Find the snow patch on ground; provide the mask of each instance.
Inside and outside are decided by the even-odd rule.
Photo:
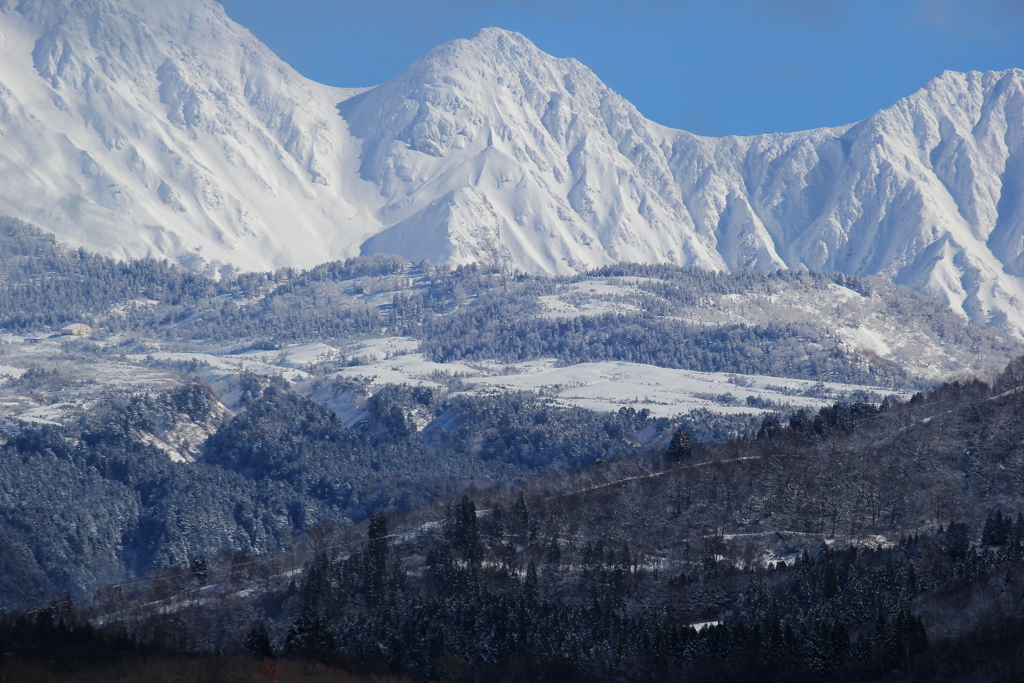
[[[636,301],[644,295],[635,285],[636,278],[610,278],[606,280],[590,279],[572,283],[559,289],[557,294],[538,297],[538,301],[544,309],[543,318],[559,318],[603,315],[609,313],[627,313],[641,310]]]
[[[702,622],[691,624],[690,623],[690,627],[694,628],[698,632],[708,627],[717,626],[721,623],[718,621],[708,621],[706,622]]]
[[[374,385],[393,384],[406,384],[412,386],[427,386],[437,388],[444,386],[437,375],[449,375],[455,378],[480,374],[480,368],[462,363],[438,363],[427,360],[420,353],[411,353],[394,357],[376,360],[368,364],[350,367],[328,376],[332,378],[358,378],[368,380]]]
[[[292,368],[328,361],[338,360],[342,358],[344,354],[341,350],[323,343],[313,343],[292,345],[280,350],[264,351],[252,351],[224,357],[233,359],[238,358],[266,364]]]
[[[353,357],[363,357],[375,360],[383,360],[391,357],[415,352],[419,347],[419,341],[410,337],[384,337],[380,338],[363,340],[355,343],[345,351]]]
[[[247,371],[262,375],[279,375],[290,381],[295,381],[308,378],[309,374],[304,371],[249,359],[243,355],[214,355],[205,353],[185,352],[155,352],[148,354],[134,354],[127,357],[133,361],[142,362],[149,360],[179,363],[196,362],[204,364],[211,370],[220,374],[235,374]]]
[[[670,369],[634,363],[618,362],[585,363],[559,368],[553,359],[514,366],[516,371],[498,376],[465,378],[462,382],[478,391],[493,388],[508,390],[527,390],[554,397],[559,403],[600,411],[613,411],[624,405],[648,409],[655,416],[671,416],[701,408],[724,414],[740,414],[763,411],[766,402],[801,405],[816,409],[828,405],[845,395],[859,391],[879,392],[878,388],[764,376],[751,376]]]
[[[0,365],[0,377],[18,378],[19,377],[27,371],[24,369],[4,365]]]
[[[757,375],[742,375],[671,369],[649,365],[614,361],[560,366],[554,358],[515,364],[494,362],[464,363],[438,363],[426,360],[420,353],[409,353],[343,369],[329,376],[330,380],[349,379],[369,382],[371,388],[388,384],[401,384],[444,389],[454,385],[459,392],[480,394],[516,391],[529,391],[553,398],[559,404],[607,412],[626,406],[649,410],[655,416],[672,416],[703,408],[720,414],[746,414],[762,412],[773,407],[800,406],[817,409],[859,393],[867,393],[879,401],[891,392],[876,387]],[[322,392],[313,398],[354,419],[358,411],[338,406],[348,397],[329,397]]]
[[[71,403],[60,402],[50,405],[40,406],[24,412],[17,416],[18,420],[31,423],[61,426],[68,412],[77,410],[79,407]]]
[[[877,331],[864,326],[860,326],[856,328],[846,327],[838,328],[837,332],[846,343],[854,349],[871,352],[883,357],[888,357],[892,352],[892,348],[885,340],[882,334]]]

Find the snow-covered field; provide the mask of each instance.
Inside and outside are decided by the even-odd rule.
[[[468,378],[463,381],[475,390],[527,390],[555,397],[560,403],[601,411],[611,411],[623,406],[631,406],[637,409],[647,408],[655,416],[671,416],[697,409],[705,409],[726,414],[760,412],[767,402],[818,408],[863,391],[882,397],[877,388],[835,383],[827,383],[772,377],[700,372],[621,362],[585,363],[559,368],[553,359],[518,365],[509,374]]]
[[[558,294],[538,297],[538,301],[544,309],[543,317],[558,318],[639,311],[640,307],[632,300],[643,296],[643,292],[633,284],[637,278],[595,278],[572,283],[560,288]]]
[[[51,424],[61,424],[74,419],[99,396],[110,391],[142,391],[166,389],[180,382],[180,373],[159,368],[119,355],[69,355],[59,341],[47,339],[39,342],[9,337],[2,340],[5,363],[0,369],[0,421],[13,418],[28,422]],[[37,370],[34,377],[28,374],[30,369]]]
[[[161,361],[175,363],[184,363],[192,361],[207,366],[203,368],[217,375],[226,375],[239,374],[244,371],[262,375],[280,375],[291,381],[308,378],[308,373],[283,364],[273,364],[251,359],[248,354],[232,355],[212,355],[207,353],[187,352],[157,352],[148,354],[134,354],[127,357],[135,362]]]
[[[0,377],[17,378],[24,374],[25,370],[21,368],[18,368],[4,365],[0,365]]]
[[[165,388],[181,381],[184,372],[193,372],[211,386],[226,409],[240,410],[238,377],[242,372],[279,376],[316,401],[333,409],[347,422],[358,421],[363,414],[360,393],[346,388],[348,379],[372,392],[389,383],[430,387],[442,393],[485,395],[525,390],[549,398],[557,404],[610,412],[626,406],[667,417],[703,408],[721,414],[759,413],[769,409],[816,408],[837,401],[869,399],[879,401],[891,392],[874,387],[785,378],[677,370],[626,362],[603,362],[561,366],[553,358],[513,364],[497,362],[439,363],[424,359],[414,338],[386,337],[337,346],[320,343],[294,345],[279,350],[226,353],[216,349],[186,352],[154,349],[147,353],[66,357],[67,349],[55,340],[40,342],[10,339],[3,344],[8,364],[0,366],[0,417],[56,425],[73,418],[101,394],[116,389],[133,391]],[[46,374],[37,388],[16,383],[29,367],[45,368]],[[176,453],[175,457],[188,457],[188,453]],[[317,368],[327,362],[325,372]]]
[[[515,364],[493,362],[469,363],[435,363],[412,351],[416,345],[408,338],[385,338],[365,341],[352,349],[356,354],[377,359],[365,364],[342,369],[329,377],[367,380],[374,386],[404,384],[442,389],[455,386],[457,391],[471,393],[529,391],[555,399],[557,403],[601,411],[612,411],[625,406],[648,410],[656,416],[671,416],[701,408],[725,414],[762,412],[770,405],[816,408],[866,393],[877,402],[892,392],[875,387],[765,376],[755,376],[670,369],[634,363],[616,362],[585,363],[562,367],[553,358]]]

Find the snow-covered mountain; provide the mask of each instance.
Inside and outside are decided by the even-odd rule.
[[[363,141],[361,176],[379,185],[386,201],[379,212],[381,223],[391,227],[364,245],[364,251],[395,251],[412,259],[425,255],[422,240],[410,239],[412,232],[447,237],[447,260],[459,263],[484,260],[508,263],[532,272],[566,273],[618,261],[665,262],[723,268],[726,262],[716,253],[713,240],[696,231],[670,164],[667,130],[648,121],[578,61],[548,57],[520,34],[488,28],[469,40],[458,40],[437,47],[394,80],[341,103],[339,109],[354,135]]]
[[[358,251],[358,243],[379,229],[373,213],[375,189],[357,180],[354,144],[334,106],[354,92],[318,85],[298,75],[244,29],[230,21],[217,4],[203,0],[0,0],[0,211],[41,225],[67,242],[118,256],[167,256],[188,263],[221,261],[249,269],[311,264]]]
[[[439,255],[444,240],[448,261],[505,261],[529,271],[563,273],[616,261],[664,262],[721,269],[800,267],[885,277],[937,295],[979,323],[1024,330],[1024,256],[1024,70],[982,74],[945,73],[922,90],[857,125],[790,134],[712,139],[652,124],[578,62],[546,56],[521,35],[487,29],[471,39],[438,46],[395,80],[346,101],[338,108],[363,142],[361,176],[379,185],[386,202],[378,214],[388,230],[364,244],[363,250],[396,252],[412,259]]]
[[[717,269],[802,267],[877,275],[935,294],[979,323],[1024,333],[1024,71],[941,75],[915,94],[853,126],[788,134],[712,139],[666,128],[648,121],[579,62],[547,56],[521,35],[495,29],[437,47],[390,82],[368,90],[342,90],[311,83],[289,68],[210,0],[0,0],[0,211],[38,224],[70,243],[121,256],[163,255],[191,265],[217,261],[248,269],[301,266],[362,253],[394,252],[413,260],[498,263],[537,273],[568,273],[617,261],[663,262]]]
[[[670,163],[694,223],[715,234],[716,248],[730,268],[787,266],[881,276],[935,295],[979,323],[1021,332],[1024,327],[1024,298],[1021,282],[1024,241],[1024,71],[1016,69],[1002,72],[943,73],[918,92],[852,126],[781,135],[708,139],[681,132],[671,134]]]

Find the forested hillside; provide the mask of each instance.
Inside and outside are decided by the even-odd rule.
[[[478,480],[486,485],[514,481],[531,473],[585,467],[598,460],[611,461],[656,447],[680,422],[626,412],[605,415],[586,410],[558,408],[528,393],[477,399],[462,396],[439,400],[428,391],[395,386],[376,393],[368,401],[366,419],[349,428],[332,411],[290,390],[285,382],[244,376],[245,409],[232,419],[213,415],[215,398],[199,384],[160,394],[112,394],[72,426],[9,425],[0,435],[0,535],[0,599],[4,605],[33,605],[65,590],[80,600],[107,583],[227,550],[257,555],[291,547],[302,534],[318,523],[347,524],[362,522],[372,510],[409,510]],[[198,462],[174,462],[153,438],[183,427],[210,424],[212,435],[201,444]],[[417,408],[439,417],[433,427],[419,432],[411,418]]]
[[[566,364],[613,360],[700,371],[768,375],[877,385],[892,388],[923,387],[948,372],[995,372],[1024,348],[1019,341],[973,325],[921,295],[879,280],[793,271],[718,273],[667,266],[619,265],[572,277],[540,278],[474,266],[455,269],[410,264],[397,257],[377,256],[325,264],[306,271],[283,269],[273,273],[242,273],[211,279],[153,259],[125,262],[61,247],[37,229],[10,219],[0,219],[0,329],[21,334],[41,334],[75,321],[90,323],[100,336],[160,340],[168,343],[274,349],[301,342],[343,340],[390,335],[416,339],[426,357],[440,363],[461,360],[511,362],[554,357]]]
[[[788,417],[801,406],[860,395],[878,401],[893,389],[927,385],[913,369],[841,341],[831,326],[850,310],[845,326],[889,314],[950,364],[970,355],[985,368],[1017,347],[908,292],[877,281],[804,273],[726,275],[661,266],[617,266],[578,277],[543,279],[473,267],[451,270],[381,256],[328,264],[306,271],[205,277],[153,260],[127,263],[63,248],[30,226],[7,220],[1,230],[0,327],[22,334],[81,320],[95,326],[95,339],[33,342],[10,334],[0,345],[4,423],[0,446],[6,476],[0,483],[0,532],[3,536],[3,600],[28,606],[64,590],[83,598],[105,582],[135,577],[221,550],[258,554],[289,548],[314,525],[358,523],[373,511],[411,510],[470,485],[513,484],[534,473],[568,471],[647,455],[664,447],[680,426],[699,444],[711,444],[755,429],[766,409]],[[928,473],[919,483],[957,509],[956,484],[944,471],[892,450],[885,469],[860,472],[861,459],[846,455],[802,466],[759,505],[794,531],[829,518],[835,530],[882,533],[881,518],[906,527],[943,517],[919,501],[898,504],[866,493],[874,479],[917,468]],[[616,396],[621,367],[608,384],[616,407],[608,413],[562,399],[559,386],[526,391],[468,383],[468,371],[501,380],[508,364],[550,357],[565,368],[581,362],[632,362],[653,367],[720,372],[717,394],[695,394],[700,410],[674,414],[649,397],[642,378]],[[700,501],[684,528],[711,528],[724,509],[754,511],[735,502],[742,490],[691,477],[684,487]],[[422,370],[394,373],[385,356],[368,367],[392,379],[351,372],[367,363],[358,340],[383,334],[419,350]],[[316,340],[338,343],[311,360],[288,360],[292,342]],[[746,324],[735,318],[772,305],[794,308],[789,319]],[[736,467],[761,487],[774,481],[761,455]],[[1010,506],[1009,478],[970,504]],[[786,377],[866,382],[841,388],[784,385]],[[842,301],[834,310],[792,307],[825,295]],[[840,491],[854,499],[820,500],[821,492]],[[769,394],[732,395],[756,383]],[[864,482],[836,487],[858,471]],[[642,535],[655,527],[637,523]]]
[[[1001,672],[1020,641],[1021,509],[1024,378],[1019,343],[971,325],[913,293],[878,280],[802,272],[720,274],[668,267],[622,265],[577,276],[545,279],[478,267],[451,269],[379,256],[264,274],[191,274],[159,261],[122,262],[60,247],[28,225],[3,225],[0,294],[0,643],[5,681],[13,666],[61,680],[61,667],[102,678],[130,661],[184,671],[236,661],[241,679],[269,665],[296,677],[348,672],[423,680],[743,680],[752,671],[781,680],[954,677],[972,642],[985,642],[984,665]],[[69,321],[93,326],[91,339],[52,334]]]
[[[225,654],[315,662],[356,672],[401,675],[417,680],[751,680],[991,680],[1009,672],[1024,641],[1024,520],[1018,507],[1020,483],[1006,472],[1021,472],[1024,361],[1016,361],[990,386],[978,381],[950,383],[900,404],[838,406],[783,421],[767,416],[759,429],[719,445],[695,445],[682,430],[661,449],[566,473],[541,475],[520,486],[472,491],[389,518],[377,512],[357,528],[320,526],[299,555],[202,557],[156,574],[154,580],[124,584],[102,591],[91,604],[40,612],[30,628],[8,618],[4,638],[14,657],[29,661],[61,638],[91,639],[102,652],[128,634],[134,643],[124,657]],[[254,478],[259,468],[237,462],[235,468]],[[278,400],[269,388],[259,400]]]

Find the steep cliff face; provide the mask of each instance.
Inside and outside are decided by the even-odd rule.
[[[224,14],[216,3],[195,0],[167,3],[150,0],[28,0],[0,6],[0,135],[0,174],[6,179],[0,193],[0,212],[31,220],[55,232],[63,240],[120,256],[163,255],[195,264],[196,257],[252,269],[313,263],[358,252],[353,246],[373,232],[359,233],[351,225],[371,226],[372,187],[360,192],[351,141],[333,105],[354,93],[319,85],[302,78]]]
[[[366,253],[386,252],[450,263],[487,262],[537,273],[569,273],[618,261],[658,262],[718,269],[809,268],[878,275],[935,295],[977,322],[1020,334],[1024,324],[1024,71],[943,74],[913,95],[855,125],[788,134],[712,139],[650,123],[578,61],[547,56],[520,34],[494,29],[437,47],[390,82],[368,90],[342,90],[315,84],[298,75],[209,0],[162,3],[151,0],[0,0],[0,212],[38,223],[65,241],[120,256],[162,255],[194,267],[213,262],[251,269],[306,265]]]

